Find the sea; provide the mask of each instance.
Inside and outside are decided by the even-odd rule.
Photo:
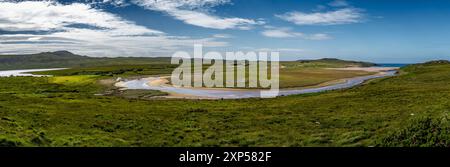
[[[375,65],[378,67],[403,67],[407,65],[410,65],[408,64],[400,64],[394,63],[396,64],[392,63],[383,63]]]

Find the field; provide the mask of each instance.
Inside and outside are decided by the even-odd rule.
[[[66,51],[60,51],[56,52],[49,52],[27,55],[0,55],[0,70],[21,69],[44,68],[71,68],[66,70],[43,72],[35,72],[35,74],[46,74],[60,76],[87,75],[94,75],[106,77],[132,77],[141,76],[170,75],[174,69],[179,66],[176,64],[170,64],[170,58],[165,57],[155,58],[128,57],[110,58],[98,58],[76,55]],[[281,62],[280,77],[280,88],[286,88],[312,86],[343,78],[347,78],[370,74],[363,71],[346,71],[328,70],[324,68],[331,68],[353,66],[371,66],[375,64],[365,62],[349,61],[325,58],[317,60],[307,60],[288,62]],[[208,68],[208,65],[204,65],[204,69]],[[248,68],[246,73],[248,76]]]
[[[99,95],[112,88],[98,83],[102,79],[110,78],[110,74],[104,75],[94,75],[90,73],[78,73],[74,76],[58,76],[54,78],[42,78],[22,77],[0,78],[0,146],[7,146],[450,146],[448,115],[450,108],[450,75],[450,64],[445,62],[437,62],[403,67],[399,76],[375,80],[350,89],[303,95],[288,96],[271,99],[209,100],[143,99],[112,95]]]
[[[280,70],[280,88],[291,88],[313,86],[332,81],[335,81],[341,79],[372,74],[373,73],[362,71],[345,71],[326,69],[329,68],[335,68],[353,66],[363,66],[363,64],[344,61],[335,62],[333,61],[315,61],[311,62],[282,62]],[[136,65],[115,65],[107,66],[85,67],[78,67],[64,70],[54,71],[34,72],[34,74],[45,75],[65,76],[82,75],[94,75],[106,77],[113,77],[132,78],[137,76],[141,77],[146,76],[170,76],[172,71],[179,65],[173,65],[166,62],[159,62],[159,63]],[[248,77],[248,66],[246,69],[246,77]],[[205,65],[203,70],[206,70],[209,66]]]

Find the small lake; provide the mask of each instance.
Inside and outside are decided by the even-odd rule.
[[[4,77],[19,76],[26,76],[39,77],[48,76],[46,75],[39,75],[29,74],[32,72],[49,71],[58,70],[67,69],[65,68],[50,68],[48,69],[32,69],[16,70],[12,70],[0,71],[0,77]]]

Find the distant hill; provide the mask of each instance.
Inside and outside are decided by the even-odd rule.
[[[0,55],[0,70],[21,69],[46,68],[59,68],[78,67],[101,66],[125,64],[149,64],[167,62],[165,63],[170,63],[170,58],[155,58],[133,57],[107,58],[105,57],[99,58],[84,56],[77,55],[67,51],[58,51],[54,52],[45,52],[36,54],[18,55]]]
[[[429,61],[421,64],[425,65],[435,65],[446,64],[450,64],[450,61],[446,60],[432,60],[434,61]]]
[[[303,63],[316,64],[325,65],[323,66],[330,65],[338,65],[345,67],[356,66],[361,67],[365,67],[376,66],[376,64],[374,63],[358,61],[354,61],[344,60],[333,58],[321,58],[323,59],[311,60],[298,60],[297,62]]]
[[[46,52],[34,54],[18,55],[0,55],[0,70],[24,69],[47,68],[64,68],[87,67],[121,65],[134,65],[157,64],[170,64],[170,57],[159,57],[155,58],[141,57],[118,57],[114,58],[102,57],[91,57],[78,55],[67,51],[58,51],[54,52]],[[366,62],[342,60],[333,58],[323,58],[325,59],[311,60],[299,60],[295,62],[290,62],[286,64],[302,64],[305,66],[328,67],[340,67],[357,66],[362,67],[373,66],[377,64]]]

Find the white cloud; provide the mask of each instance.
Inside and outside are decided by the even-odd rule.
[[[361,22],[364,16],[361,9],[351,8],[344,8],[333,11],[323,12],[319,12],[307,13],[295,11],[286,13],[281,15],[275,15],[284,20],[294,23],[298,25],[335,25],[344,24],[357,23]]]
[[[93,7],[88,4],[75,3],[69,4],[62,4],[55,2],[44,1],[22,2],[8,2],[0,1],[0,30],[16,32],[15,34],[0,34],[0,53],[33,53],[45,51],[66,50],[72,51],[79,54],[83,54],[93,56],[168,56],[175,51],[185,48],[191,48],[194,43],[202,43],[206,47],[214,47],[227,46],[228,43],[219,41],[215,38],[209,38],[195,39],[188,37],[169,36],[163,32],[144,27],[123,19],[118,16]],[[24,31],[39,32],[41,33],[20,33]]]
[[[92,30],[76,30],[46,35],[14,34],[16,35],[0,35],[0,52],[5,53],[16,53],[20,54],[25,53],[32,53],[62,50],[68,50],[78,54],[93,56],[109,56],[113,57],[118,56],[136,56],[140,57],[151,56],[169,56],[177,50],[182,50],[191,49],[194,44],[202,43],[206,47],[223,47],[228,45],[228,43],[218,41],[214,38],[190,39],[166,36],[133,36],[135,37],[124,36],[112,37],[106,34]]]
[[[236,29],[247,30],[252,28],[252,26],[257,25],[264,24],[264,22],[256,20],[240,18],[236,17],[228,18],[216,16],[211,13],[211,7],[226,4],[231,2],[228,0],[134,0],[133,2],[138,5],[142,6],[147,9],[157,11],[163,12],[171,16],[188,24],[206,28],[217,29]]]
[[[117,7],[124,7],[130,5],[130,3],[126,0],[75,0],[75,1],[87,3],[93,6],[100,7],[104,6],[105,5],[111,5]]]
[[[298,38],[310,40],[324,40],[331,39],[331,37],[327,34],[322,33],[314,34],[306,34],[298,32],[292,31],[291,28],[281,27],[283,28],[270,27],[266,27],[267,29],[261,32],[261,34],[267,37],[278,38]]]
[[[286,38],[301,37],[305,35],[302,33],[294,32],[289,28],[270,28],[270,29],[262,31],[261,34],[267,37],[280,38]]]
[[[335,7],[344,7],[349,6],[349,3],[345,0],[335,0],[327,4],[330,6]]]
[[[255,50],[258,50],[256,51],[269,52],[302,52],[306,51],[304,49],[294,48],[260,48]]]
[[[124,0],[102,0],[104,4],[105,3],[111,3],[112,5],[122,7],[122,6],[126,6],[129,4]]]
[[[331,37],[327,34],[321,33],[316,33],[318,34],[313,34],[309,36],[308,35],[308,39],[313,40],[327,40],[333,38]]]
[[[214,33],[213,38],[222,38],[226,39],[230,38],[234,38],[234,36],[227,34],[215,34]]]
[[[43,1],[26,1],[24,2],[2,2],[0,6],[0,29],[12,31],[48,31],[66,29],[72,25],[85,25],[108,30],[111,34],[118,35],[123,35],[162,34],[162,32],[146,28],[142,26],[135,25],[134,23],[124,20],[117,16],[91,7],[90,5],[78,3],[74,3],[69,5],[63,5],[55,2]]]

